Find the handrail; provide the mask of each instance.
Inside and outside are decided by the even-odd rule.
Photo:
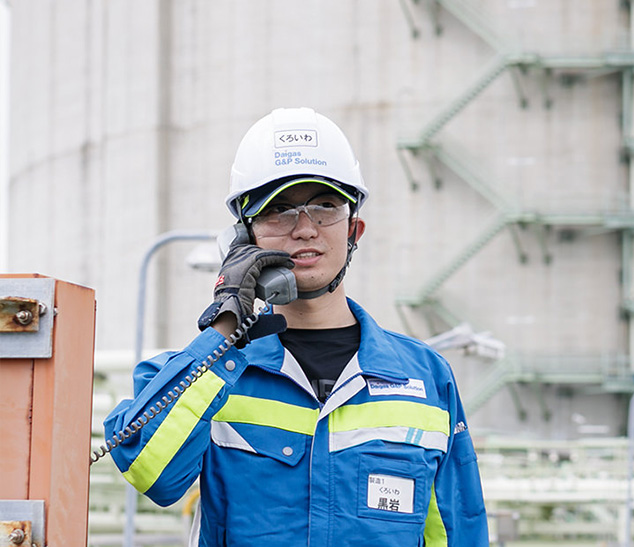
[[[465,398],[465,408],[470,416],[476,411],[504,386],[510,383],[521,382],[548,384],[586,384],[601,385],[609,392],[630,394],[634,393],[634,374],[631,368],[629,356],[621,354],[591,353],[573,355],[569,354],[533,354],[516,352],[508,355],[502,360],[498,361],[472,390],[473,395]]]

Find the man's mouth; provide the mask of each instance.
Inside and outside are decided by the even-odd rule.
[[[311,258],[316,257],[320,255],[320,253],[316,252],[302,252],[294,254],[292,256],[293,259],[300,259]]]

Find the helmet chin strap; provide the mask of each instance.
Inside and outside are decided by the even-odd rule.
[[[313,299],[319,297],[328,292],[333,292],[341,283],[345,275],[352,258],[353,253],[357,248],[356,239],[357,227],[356,223],[352,235],[349,237],[347,245],[347,255],[345,264],[333,280],[325,286],[319,289],[312,291],[298,291],[298,299]]]

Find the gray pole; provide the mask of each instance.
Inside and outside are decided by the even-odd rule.
[[[218,234],[210,232],[178,231],[170,231],[158,236],[144,254],[139,273],[136,334],[134,358],[134,364],[140,363],[142,356],[146,294],[147,274],[150,262],[155,253],[166,244],[176,241],[191,240],[209,240],[216,239]],[[123,541],[123,547],[134,547],[135,523],[135,517],[137,506],[137,492],[131,485],[127,483],[125,504],[126,516]]]
[[[625,530],[624,547],[631,547],[631,541],[632,499],[633,465],[634,461],[634,394],[630,400],[628,414],[628,447],[627,470],[627,488],[625,524]]]

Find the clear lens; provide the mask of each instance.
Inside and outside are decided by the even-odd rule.
[[[269,237],[286,235],[292,232],[298,222],[300,213],[305,213],[313,223],[319,226],[329,226],[349,217],[349,204],[338,196],[328,195],[326,196],[317,196],[302,205],[293,205],[280,202],[271,204],[260,214],[253,219],[253,227],[256,237]]]

